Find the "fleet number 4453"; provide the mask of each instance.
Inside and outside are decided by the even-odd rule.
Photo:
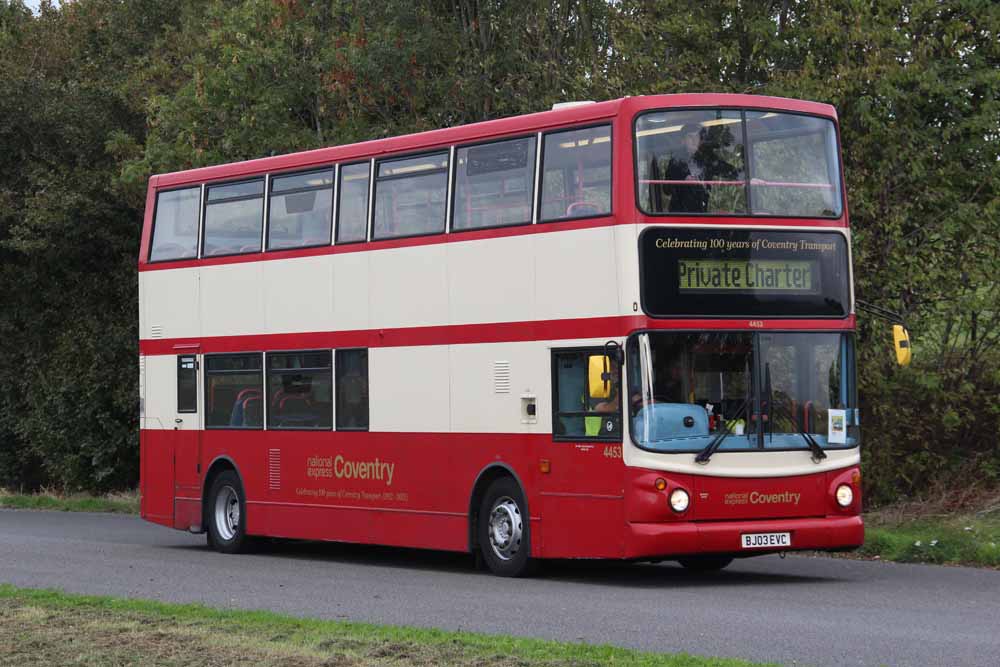
[[[604,457],[609,458],[615,458],[619,459],[622,458],[622,446],[618,445],[611,446],[605,446],[603,453]]]

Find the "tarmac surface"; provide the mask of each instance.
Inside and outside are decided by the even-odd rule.
[[[195,602],[222,608],[263,609],[295,615],[610,644],[653,651],[732,657],[794,665],[1000,665],[1000,571],[791,556],[768,556],[737,561],[720,574],[695,575],[672,563],[554,562],[533,579],[502,579],[474,569],[470,555],[350,545],[288,542],[265,546],[259,554],[230,556],[208,550],[203,536],[186,534],[123,515],[0,510],[0,583],[73,592],[178,602]]]

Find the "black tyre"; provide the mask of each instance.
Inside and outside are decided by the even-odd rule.
[[[208,544],[217,551],[230,554],[248,551],[251,541],[246,534],[246,510],[245,495],[239,478],[234,471],[228,470],[219,474],[212,483],[208,496],[208,504],[206,509]]]
[[[678,562],[685,568],[695,572],[713,572],[722,570],[732,563],[733,558],[725,557],[701,557],[695,558],[678,559]]]
[[[494,481],[487,490],[479,510],[477,531],[480,550],[484,561],[490,571],[499,576],[510,577],[524,576],[533,570],[533,562],[530,556],[530,523],[521,489],[515,481],[507,476]]]

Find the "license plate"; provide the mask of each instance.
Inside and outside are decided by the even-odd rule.
[[[741,534],[742,548],[746,549],[763,548],[788,547],[791,545],[790,533],[767,533],[745,534]]]

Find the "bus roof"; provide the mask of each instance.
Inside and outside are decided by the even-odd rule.
[[[371,158],[386,154],[408,153],[438,147],[519,134],[526,134],[562,126],[584,124],[624,115],[629,116],[647,109],[699,107],[724,107],[755,108],[803,113],[828,117],[836,121],[836,111],[831,105],[779,97],[721,93],[696,93],[626,97],[608,101],[577,105],[540,112],[381,139],[175,172],[152,176],[150,185],[156,188],[175,187],[191,183],[239,178],[272,172],[300,169]]]

